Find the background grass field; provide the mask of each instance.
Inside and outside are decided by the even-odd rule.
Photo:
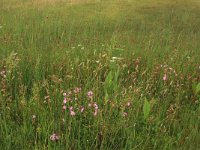
[[[200,149],[200,27],[200,2],[193,0],[96,0],[73,0],[69,1],[63,0],[0,0],[0,90],[0,149],[85,149],[100,149],[104,150],[111,149],[115,150],[122,149]],[[92,91],[94,95],[87,95],[88,91]],[[51,139],[54,133],[58,139]],[[82,91],[77,91],[77,86]],[[63,101],[67,98],[67,104]],[[76,113],[74,117],[72,111]],[[97,110],[97,115],[93,113]]]

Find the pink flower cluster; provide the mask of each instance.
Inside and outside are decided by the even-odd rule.
[[[96,116],[98,112],[98,106],[96,102],[92,103],[94,104],[89,103],[88,105],[89,107],[93,107],[94,109],[93,115]]]
[[[93,115],[96,116],[98,112],[98,106],[96,102],[93,104],[94,110],[94,111]]]
[[[163,81],[166,81],[167,79],[167,74],[165,73],[163,77]]]
[[[6,71],[4,70],[0,72],[0,75],[4,78],[6,78]]]
[[[75,95],[76,94],[79,94],[81,92],[81,88],[76,87],[74,90]]]
[[[94,92],[91,91],[87,92],[87,95],[89,99],[92,99],[93,97],[93,93]]]
[[[70,110],[70,114],[71,116],[75,116],[76,114],[74,111],[73,107],[71,105],[69,109]]]
[[[71,91],[67,93],[63,93],[64,98],[63,100],[62,109],[64,112],[67,108],[67,103],[69,102],[73,102],[70,98],[70,97],[74,92],[75,96],[74,94],[75,98],[75,100],[78,100],[77,96],[76,98],[77,94],[79,94],[81,92],[81,88],[74,88],[73,93]],[[92,101],[87,105],[90,107],[93,107],[94,109],[93,115],[96,116],[98,113],[98,106],[96,102],[93,103],[92,100],[93,98],[93,93],[92,91],[88,91],[87,93],[87,97]],[[71,103],[69,104],[72,106],[69,106],[69,111],[71,116],[75,116],[76,114],[75,109]],[[79,110],[82,114],[84,112],[85,108],[84,106],[79,106]]]
[[[80,109],[81,114],[84,110],[85,109],[84,106],[81,106]]]
[[[60,136],[54,133],[54,134],[51,135],[50,138],[51,141],[58,141],[60,138]]]
[[[67,98],[67,93],[63,93],[64,98],[63,103],[62,109],[65,110],[67,109],[67,105],[66,107],[67,102],[71,101],[69,100],[71,99]],[[76,114],[73,107],[71,105],[69,108],[70,114],[71,116],[75,116]],[[76,89],[76,92],[79,90],[81,89]]]
[[[67,94],[65,93],[63,93],[64,98],[63,102],[63,106],[62,109],[65,110],[66,110],[67,106],[66,108],[67,98]]]

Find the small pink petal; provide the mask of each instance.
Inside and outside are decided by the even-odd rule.
[[[55,138],[57,140],[59,140],[60,136],[56,135]]]
[[[96,116],[98,112],[96,109],[95,112],[94,111],[93,115]]]
[[[128,102],[127,104],[128,108],[131,104],[131,102]]]
[[[163,80],[166,81],[167,79],[167,77],[166,72],[163,77]]]
[[[66,106],[64,104],[63,109],[64,110],[66,110]]]
[[[75,94],[77,94],[81,92],[81,88],[75,88],[74,91]]]
[[[93,93],[94,92],[91,91],[87,92],[87,94],[88,98],[92,99],[93,95]]]
[[[98,110],[98,106],[95,102],[93,105],[93,107],[96,109],[94,110]]]
[[[53,133],[50,137],[50,140],[53,141],[59,140],[60,136],[54,133],[54,135]]]
[[[81,110],[81,114],[84,110],[84,107],[81,107],[80,112]]]
[[[56,139],[56,134],[52,134],[50,137],[51,142],[52,141],[55,141]]]
[[[125,117],[129,114],[125,112],[123,112],[122,116]]]
[[[70,111],[70,115],[73,116],[77,115],[76,114],[74,111]]]
[[[67,99],[65,98],[64,97],[63,103],[66,104],[67,103]]]
[[[73,111],[73,107],[71,105],[69,109],[71,111]]]

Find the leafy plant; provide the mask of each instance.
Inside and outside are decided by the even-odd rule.
[[[195,95],[198,95],[200,92],[200,83],[198,83],[195,88],[195,92],[194,90]]]
[[[143,112],[144,116],[143,116],[145,120],[147,119],[150,113],[151,107],[151,106],[148,100],[146,99],[145,99],[143,107]]]

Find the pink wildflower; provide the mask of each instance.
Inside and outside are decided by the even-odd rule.
[[[63,105],[62,109],[63,107],[63,110],[66,110],[66,105]]]
[[[78,87],[74,89],[74,93],[77,94],[81,92],[81,88],[78,88]]]
[[[71,112],[73,109],[73,107],[71,105],[69,109]]]
[[[70,111],[70,115],[73,116],[77,115],[76,114],[74,111]]]
[[[94,110],[96,111],[92,114],[95,116],[97,115],[98,111],[99,110]]]
[[[122,116],[125,117],[129,114],[127,112],[123,112]]]
[[[93,92],[91,91],[90,90],[87,94],[88,98],[91,99],[93,98]]]
[[[98,106],[95,102],[93,105],[93,107],[96,109],[94,110],[98,110]]]
[[[72,106],[70,106],[69,111],[70,109],[70,114],[71,116],[75,116],[76,114],[74,111]]]
[[[59,140],[60,136],[58,136],[58,135],[54,133],[54,134],[51,135],[50,138],[51,141],[55,141]]]
[[[97,115],[98,111],[98,104],[97,106],[96,101],[93,105],[93,106],[95,110],[93,114],[95,117]]]
[[[84,107],[82,106],[80,109],[81,114],[84,110]]]
[[[127,104],[128,108],[131,104],[131,102],[128,102]]]
[[[68,95],[65,93],[63,93],[63,96],[66,97]]]
[[[165,73],[163,77],[163,80],[166,81],[167,79],[167,74]]]
[[[67,99],[65,98],[64,97],[63,103],[66,104],[67,103]]]

